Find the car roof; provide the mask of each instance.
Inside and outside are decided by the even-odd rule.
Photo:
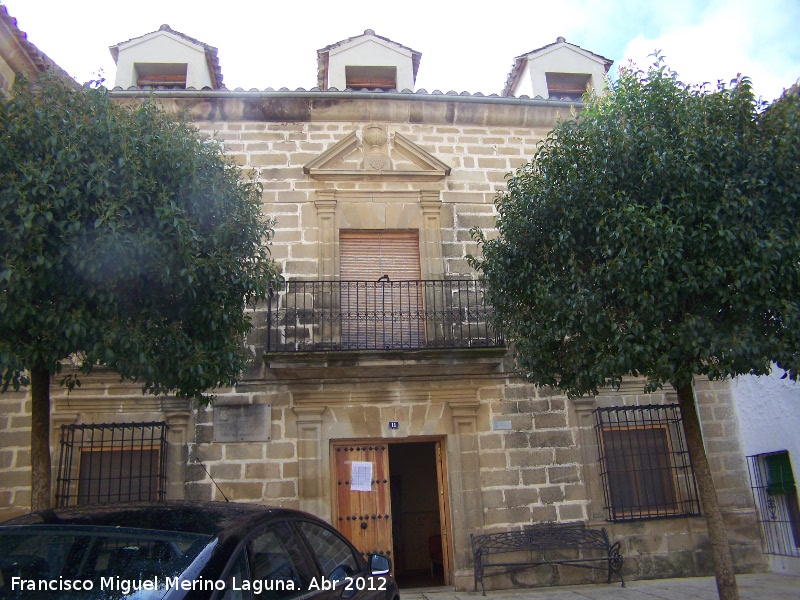
[[[37,525],[67,525],[124,527],[212,535],[225,535],[245,531],[264,522],[300,517],[320,521],[315,517],[297,510],[233,502],[215,502],[197,503],[177,501],[165,501],[154,503],[126,503],[82,506],[38,511],[3,522],[0,526]]]

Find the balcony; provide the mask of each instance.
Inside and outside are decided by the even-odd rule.
[[[486,304],[483,283],[475,280],[440,280],[392,281],[382,278],[377,281],[288,281],[283,289],[273,291],[269,297],[267,321],[268,337],[266,347],[267,353],[286,353],[376,351],[409,351],[484,348],[505,348],[503,335],[493,327],[489,320],[493,308]]]

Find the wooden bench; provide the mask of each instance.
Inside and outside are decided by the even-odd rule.
[[[570,523],[568,524],[546,524],[530,526],[523,530],[470,536],[474,561],[475,592],[479,582],[485,596],[484,572],[487,567],[503,567],[553,565],[567,565],[582,568],[608,571],[607,583],[611,582],[612,574],[618,574],[623,588],[625,584],[622,571],[623,558],[620,554],[620,542],[611,543],[605,529],[587,528],[584,523]],[[563,552],[558,556],[548,558],[547,551],[571,551],[576,551],[576,556],[566,558]],[[501,556],[517,552],[514,558]]]

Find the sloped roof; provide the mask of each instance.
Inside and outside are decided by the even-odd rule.
[[[421,57],[421,53],[385,37],[378,35],[371,29],[366,29],[362,34],[345,39],[317,50],[318,58],[318,80],[317,84],[320,89],[324,88],[327,77],[328,59],[331,50],[357,39],[366,36],[371,36],[408,51],[412,54],[413,79],[416,80],[418,70]]]
[[[507,78],[505,86],[501,94],[503,96],[508,96],[521,73],[527,60],[533,56],[553,47],[560,44],[565,44],[592,56],[604,64],[605,71],[607,72],[614,61],[607,58],[582,48],[574,44],[569,43],[562,37],[558,37],[556,41],[516,57]]]
[[[62,77],[74,82],[74,80],[59,66],[43,52],[27,39],[27,34],[19,29],[16,18],[12,17],[9,13],[5,5],[0,4],[0,22],[9,33],[27,61],[27,67],[36,72],[41,73],[52,70]],[[22,64],[11,64],[12,68],[22,71]]]
[[[202,47],[205,52],[206,60],[213,83],[213,89],[224,89],[222,72],[218,57],[218,49],[212,46],[173,29],[167,24],[162,24],[158,30],[126,40],[110,47],[109,49],[114,60],[117,64],[119,53],[119,47],[130,42],[155,33],[162,32],[167,32],[177,36],[189,42]]]

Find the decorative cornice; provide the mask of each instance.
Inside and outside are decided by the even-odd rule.
[[[294,406],[292,410],[296,413],[298,423],[321,423],[323,414],[327,407],[324,405],[319,406]]]
[[[263,355],[267,367],[266,374],[268,380],[347,383],[362,382],[391,382],[433,377],[443,380],[461,380],[465,377],[489,377],[500,374],[501,366],[506,353],[506,347],[491,348],[437,349],[387,351],[383,350],[299,352],[268,352]]]
[[[454,418],[473,418],[477,416],[477,411],[481,404],[479,401],[452,401],[448,403]]]
[[[341,140],[323,152],[317,157],[303,167],[304,173],[314,177],[314,174],[323,174],[328,171],[330,166],[335,164],[354,151],[359,145],[359,141],[355,130],[348,134]]]
[[[438,159],[400,133],[395,133],[393,137],[393,145],[400,153],[416,164],[422,169],[438,173],[442,173],[440,178],[450,175],[451,167]]]
[[[344,170],[334,169],[325,171],[321,170],[310,169],[306,172],[304,167],[304,170],[312,179],[320,181],[396,181],[400,180],[405,181],[437,181],[442,179],[448,174],[443,171],[410,171],[388,170]]]
[[[173,413],[190,411],[190,400],[173,397],[141,395],[137,396],[83,396],[79,397],[72,395],[53,399],[54,413],[150,413]]]
[[[477,392],[477,387],[454,386],[450,387],[438,387],[436,382],[411,382],[406,385],[389,386],[378,386],[367,384],[357,387],[335,382],[327,382],[319,386],[296,386],[292,393],[295,413],[299,410],[324,410],[325,406],[364,404],[409,403],[444,404],[474,403]]]
[[[313,179],[321,181],[438,181],[449,175],[451,171],[450,167],[410,140],[399,133],[393,134],[393,146],[397,152],[418,166],[422,170],[362,169],[337,169],[331,168],[357,149],[360,145],[357,132],[353,131],[303,167],[303,172]],[[378,128],[371,124],[368,128]]]

